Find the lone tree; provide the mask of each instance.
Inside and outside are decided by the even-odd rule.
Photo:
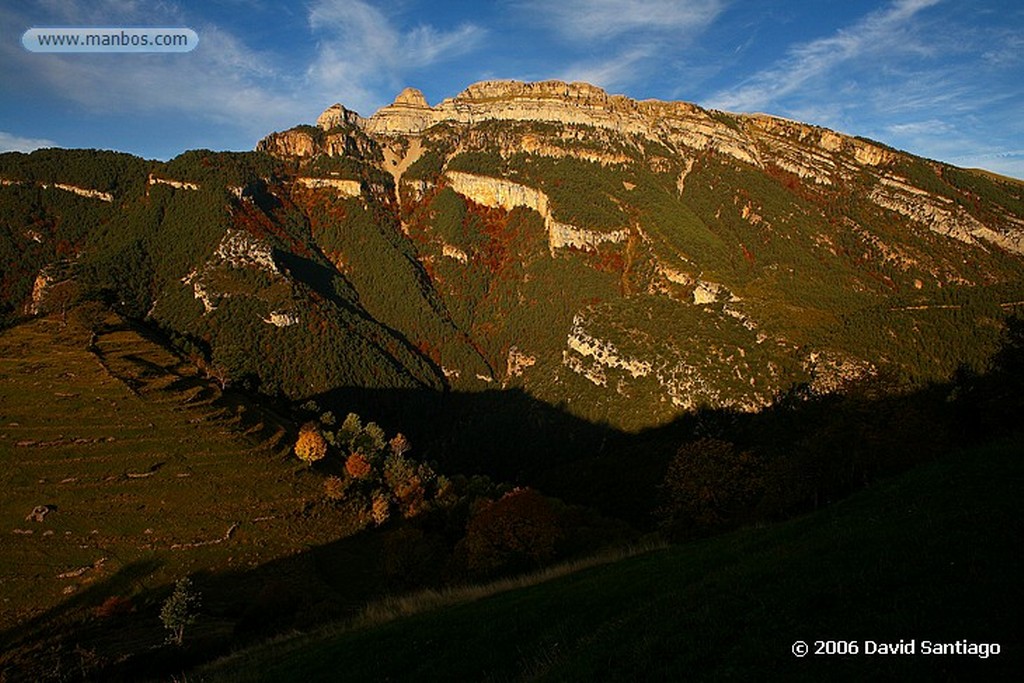
[[[195,622],[198,617],[198,612],[201,602],[201,597],[187,576],[177,581],[173,592],[164,603],[161,610],[160,617],[164,626],[170,633],[168,640],[180,646],[183,639],[185,628]]]
[[[298,439],[294,449],[297,457],[309,465],[325,457],[327,453],[327,442],[314,422],[308,422],[300,430]]]

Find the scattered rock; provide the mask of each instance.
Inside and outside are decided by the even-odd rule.
[[[37,522],[39,523],[43,522],[45,518],[51,511],[55,510],[54,506],[44,505],[36,505],[25,519],[25,521]]]

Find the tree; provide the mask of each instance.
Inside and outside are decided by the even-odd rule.
[[[673,536],[700,535],[741,521],[752,512],[764,493],[764,463],[749,451],[740,451],[730,442],[705,437],[682,445],[668,467],[661,488],[663,502],[657,512],[663,529]]]
[[[182,644],[185,628],[195,622],[198,617],[198,611],[201,604],[201,596],[194,588],[190,578],[184,577],[176,582],[174,590],[162,606],[160,617],[165,628],[171,632],[168,640],[178,645]]]
[[[347,458],[345,466],[347,472],[353,479],[362,479],[368,477],[372,471],[372,467],[368,460],[360,453],[354,453]]]
[[[325,457],[327,452],[327,442],[314,422],[308,422],[300,430],[299,436],[295,448],[295,452],[298,458],[309,465]]]
[[[390,452],[398,458],[411,450],[411,444],[403,434],[399,433],[389,441]]]
[[[502,571],[522,571],[537,567],[554,556],[557,544],[562,537],[562,530],[557,512],[544,496],[531,488],[518,488],[507,493],[497,501],[484,503],[475,512],[467,524],[466,535],[462,542],[466,556],[467,568],[474,574],[487,575]]]

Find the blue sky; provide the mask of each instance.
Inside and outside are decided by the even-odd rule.
[[[164,160],[190,148],[249,149],[266,133],[310,121],[335,101],[368,116],[408,84],[420,88],[433,104],[480,80],[496,78],[583,80],[631,97],[682,100],[731,111],[772,113],[867,137],[928,157],[1024,178],[1024,4],[1017,0],[720,0],[309,0],[279,3],[266,0],[27,0],[0,6],[0,149],[29,149],[43,145],[113,148]],[[180,26],[194,29],[201,38],[197,50],[182,54],[37,54],[24,50],[20,38],[27,28],[57,26]]]

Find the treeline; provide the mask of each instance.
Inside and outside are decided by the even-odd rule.
[[[136,196],[144,190],[147,174],[158,162],[147,160],[125,153],[92,149],[67,149],[47,148],[28,153],[11,152],[0,154],[0,178],[36,183],[62,183],[113,194],[116,198]]]

